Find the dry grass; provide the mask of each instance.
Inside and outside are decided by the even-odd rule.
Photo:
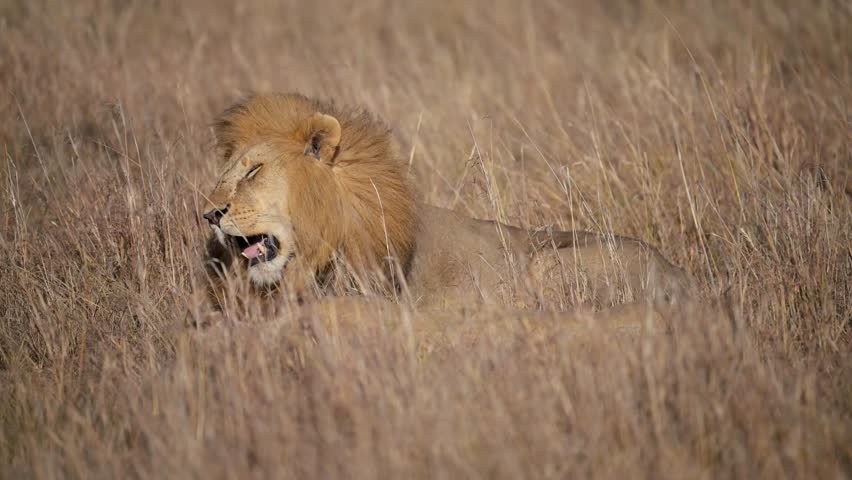
[[[39,0],[0,3],[0,142],[3,152],[0,222],[0,477],[521,478],[840,478],[852,475],[852,305],[852,74],[852,11],[845,1],[577,1],[404,3],[379,0],[352,2],[152,2]],[[675,332],[624,337],[570,328],[572,315],[524,315],[501,312],[500,305],[436,318],[399,312],[381,304],[342,308],[346,315],[290,306],[276,319],[241,310],[205,331],[185,327],[205,229],[198,221],[199,206],[216,173],[208,124],[219,110],[250,90],[298,91],[365,105],[394,124],[425,200],[516,224],[609,230],[646,239],[691,273],[707,299],[725,296],[734,315],[692,305],[667,313]]]

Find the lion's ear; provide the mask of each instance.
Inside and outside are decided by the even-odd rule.
[[[332,162],[337,150],[341,136],[341,128],[339,122],[335,117],[317,112],[310,118],[306,122],[305,128],[306,136],[305,154],[315,157],[316,159],[328,162]]]

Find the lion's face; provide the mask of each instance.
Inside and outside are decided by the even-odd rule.
[[[250,279],[258,285],[276,284],[280,279],[289,262],[297,255],[297,235],[293,220],[293,203],[298,203],[301,210],[315,202],[307,201],[303,184],[312,183],[311,197],[327,189],[327,185],[334,184],[331,161],[340,140],[340,126],[336,118],[317,112],[304,116],[296,114],[293,126],[279,136],[255,137],[253,142],[234,143],[230,145],[225,169],[208,201],[208,207],[204,215],[222,242],[237,244],[247,264]],[[325,240],[322,235],[314,234],[312,240],[321,243]],[[299,228],[300,233],[311,232],[311,228]]]
[[[237,151],[232,155],[209,198],[205,216],[221,242],[237,245],[248,267],[250,278],[257,284],[268,284],[277,282],[295,253],[295,243],[289,208],[286,165],[287,157],[267,144],[259,144]]]

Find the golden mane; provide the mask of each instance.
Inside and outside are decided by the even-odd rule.
[[[343,253],[348,264],[361,269],[386,264],[384,259],[390,256],[405,266],[412,256],[416,231],[416,217],[414,196],[389,128],[364,110],[353,108],[339,108],[330,102],[324,102],[296,94],[265,94],[247,97],[225,111],[214,124],[217,147],[226,161],[236,152],[260,144],[270,145],[274,154],[285,162],[284,174],[291,220],[295,234],[298,255],[316,273],[324,272],[338,253]],[[339,121],[339,136],[314,157],[306,156],[306,145],[316,138],[318,118],[323,120]]]

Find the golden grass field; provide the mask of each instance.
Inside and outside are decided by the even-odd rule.
[[[852,474],[852,10],[848,1],[714,0],[392,2],[383,0],[297,2],[32,0],[0,2],[0,227],[0,478],[849,478]],[[198,217],[218,172],[210,124],[221,110],[251,91],[294,91],[367,107],[392,124],[422,200],[470,214],[520,225],[613,232],[643,239],[693,276],[701,299],[660,311],[670,330],[617,333],[597,327],[589,306],[555,302],[542,308],[558,313],[514,312],[498,304],[428,315],[370,301],[328,309],[287,304],[273,317],[251,308],[229,310],[208,328],[192,327],[206,307],[194,301],[208,228]]]

